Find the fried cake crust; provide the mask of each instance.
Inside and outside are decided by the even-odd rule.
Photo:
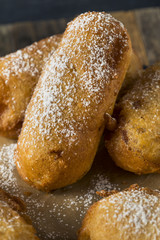
[[[49,38],[44,39],[39,42],[25,48],[26,49],[19,50],[19,54],[13,53],[4,57],[0,59],[1,64],[0,65],[0,84],[2,88],[3,93],[0,100],[0,134],[5,137],[17,139],[20,133],[26,109],[35,87],[38,81],[38,79],[48,56],[57,48],[60,41],[63,35],[56,35]],[[123,94],[126,88],[137,76],[138,72],[142,67],[140,61],[133,50],[130,64],[121,89],[120,94],[121,95]],[[3,83],[5,79],[8,86],[8,93],[4,94],[7,88]],[[31,69],[33,69],[33,64],[36,69],[37,70],[33,73]],[[27,51],[27,60],[25,55]],[[12,96],[15,99],[12,102]],[[28,90],[26,93],[26,88]],[[16,94],[18,96],[15,98]]]
[[[112,114],[114,104],[118,93],[125,76],[130,60],[132,51],[130,39],[124,26],[110,15],[105,13],[93,12],[89,12],[81,15],[69,23],[62,40],[58,48],[51,57],[42,74],[28,107],[23,126],[18,142],[15,158],[18,171],[24,180],[39,189],[48,191],[66,186],[75,182],[88,172],[91,166],[97,150],[98,145],[104,129],[104,113]]]
[[[61,39],[61,35],[56,35],[50,37],[34,43],[27,47],[14,53],[12,53],[4,57],[0,58],[0,87],[1,91],[0,98],[0,134],[6,137],[13,138],[17,138],[20,132],[24,117],[26,109],[43,68],[46,62],[50,55],[57,47]]]
[[[128,240],[144,240],[159,239],[160,235],[159,231],[160,223],[160,193],[152,190],[148,188],[142,188],[137,185],[132,185],[130,188],[118,193],[112,194],[108,197],[106,197],[93,204],[89,209],[82,223],[82,226],[78,234],[78,240],[121,240],[119,239]]]
[[[7,240],[11,240],[9,239],[16,240],[23,240],[25,239],[38,240],[38,238],[35,233],[35,231],[28,218],[24,215],[24,211],[25,207],[23,203],[20,199],[11,196],[7,193],[0,189],[0,239]]]
[[[160,63],[158,63],[145,70],[137,80],[130,90],[120,99],[115,109],[114,114],[117,119],[117,128],[114,132],[106,133],[106,140],[105,144],[107,148],[110,155],[117,165],[126,170],[133,172],[137,174],[144,174],[156,172],[160,173],[160,135],[159,131],[160,127]]]

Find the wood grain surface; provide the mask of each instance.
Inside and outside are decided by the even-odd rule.
[[[123,22],[127,29],[131,37],[133,47],[136,52],[144,65],[148,65],[160,60],[160,8],[153,8],[141,9],[132,11],[128,11],[112,12],[111,14],[118,19]],[[25,47],[33,42],[57,33],[62,33],[65,29],[68,21],[72,19],[59,19],[57,20],[38,21],[30,22],[26,22],[11,24],[0,25],[0,56],[3,56],[18,49]]]

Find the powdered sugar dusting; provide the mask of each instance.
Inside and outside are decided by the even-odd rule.
[[[160,103],[159,105],[160,99],[160,65],[159,63],[159,67],[157,63],[157,69],[153,69],[152,71],[152,67],[148,69],[143,73],[141,77],[142,79],[138,80],[132,90],[125,95],[123,101],[126,101],[129,107],[133,109],[133,114],[135,111],[135,115],[137,115],[137,120],[138,124],[143,123],[144,119],[146,121],[147,119],[147,128],[144,129],[150,133],[155,134],[156,134],[159,127],[160,119]],[[148,117],[152,116],[151,117],[153,118],[149,120]],[[146,112],[150,113],[147,116]],[[152,128],[154,124],[155,128]],[[138,95],[137,92],[137,88],[138,90]]]
[[[50,232],[46,231],[44,236],[43,232],[42,235],[43,239],[66,239],[64,240],[70,239],[70,230],[73,236],[74,231],[76,238],[76,233],[79,228],[87,210],[99,197],[96,195],[96,191],[103,189],[109,190],[113,190],[118,186],[111,184],[108,178],[101,174],[97,174],[93,176],[92,181],[89,181],[89,186],[84,188],[84,185],[80,186],[81,187],[72,185],[63,189],[63,193],[59,190],[53,193],[53,195],[43,196],[44,200],[39,202],[39,201],[33,199],[33,195],[26,201],[31,201],[32,205],[37,208],[40,213],[40,216],[35,215],[35,210],[31,209],[29,213],[35,220],[39,227],[39,229],[42,228],[43,230],[47,229],[47,225],[42,225],[42,221],[46,222],[45,221],[46,217],[51,222],[57,222],[55,227],[53,223]],[[45,211],[41,210],[45,207]],[[77,191],[78,188],[78,193]],[[49,199],[50,196],[50,201]]]
[[[58,240],[60,239],[65,240],[70,239],[74,234],[76,239],[76,231],[80,228],[81,222],[89,206],[99,198],[96,194],[96,191],[99,191],[103,189],[108,190],[112,190],[119,187],[115,184],[112,184],[104,172],[98,171],[92,173],[92,177],[89,175],[85,177],[77,183],[67,187],[61,190],[54,191],[53,193],[47,194],[34,189],[25,183],[19,176],[16,169],[13,157],[16,146],[16,144],[9,145],[3,145],[0,151],[0,184],[3,189],[8,192],[24,200],[26,204],[27,210],[27,214],[31,217],[33,224],[37,230],[39,237],[45,240],[54,239]]]
[[[61,39],[62,36],[56,35],[49,38],[36,42],[29,46],[14,53],[12,53],[4,57],[0,58],[0,81],[1,91],[0,104],[2,104],[2,109],[0,119],[0,129],[5,135],[5,131],[11,131],[12,136],[12,129],[14,133],[17,128],[17,136],[21,127],[21,123],[23,122],[26,109],[28,104],[30,100],[43,68],[51,54],[55,51]]]
[[[110,224],[116,227],[116,229],[118,225],[118,231],[121,239],[124,238],[127,240],[134,236],[134,239],[140,239],[140,236],[144,236],[148,239],[159,239],[160,235],[160,195],[158,192],[154,193],[148,191],[143,188],[133,189],[129,191],[124,191],[117,194],[111,195],[110,197],[102,199],[100,202],[99,207],[104,209],[104,216],[106,220],[106,224]],[[110,216],[110,211],[111,205],[113,212]],[[111,215],[114,217],[112,219]]]
[[[14,153],[15,147],[16,149],[16,144],[12,144],[8,145],[3,145],[3,146],[0,152],[0,185],[1,187],[6,189],[6,191],[10,189],[11,185],[15,190],[17,188],[16,183],[16,179],[13,172],[15,171],[15,165],[13,159]]]
[[[69,24],[63,39],[58,49],[51,57],[41,77],[35,92],[34,97],[29,105],[29,115],[26,119],[23,130],[23,135],[30,131],[33,137],[30,143],[24,139],[23,144],[28,146],[32,144],[42,143],[44,139],[48,139],[60,145],[63,140],[69,142],[69,147],[72,142],[78,142],[79,132],[86,132],[86,127],[95,128],[95,121],[97,114],[101,114],[100,119],[97,125],[100,125],[103,118],[103,111],[100,113],[100,106],[106,99],[105,93],[110,84],[110,80],[118,78],[118,74],[116,66],[122,57],[124,52],[128,47],[128,38],[123,26],[109,14],[103,13],[88,13],[82,15]],[[115,54],[111,53],[114,47]],[[119,44],[117,48],[117,41]]]
[[[146,171],[147,173],[151,169],[157,171],[159,168],[159,160],[160,152],[159,148],[160,140],[160,63],[157,63],[144,71],[134,84],[132,88],[120,100],[118,104],[118,108],[120,109],[119,122],[118,127],[116,131],[121,131],[117,135],[114,139],[115,143],[113,143],[115,148],[119,152],[119,137],[123,130],[127,132],[127,136],[131,150],[133,146],[135,153],[137,150],[137,155],[141,156],[150,164],[144,166],[141,170],[142,172]],[[130,170],[132,167],[130,163]],[[110,144],[108,141],[108,145]]]
[[[5,78],[6,78],[5,83],[7,84],[9,78],[12,70],[15,76],[19,74],[17,73],[22,73],[22,71],[27,72],[27,73],[30,72],[31,76],[35,76],[38,72],[38,68],[37,70],[36,66],[34,62],[34,59],[29,57],[28,53],[24,53],[20,50],[17,51],[17,52],[11,55],[10,54],[11,60],[6,62],[5,63],[3,69],[2,67],[2,72]],[[2,58],[1,61],[4,61],[4,58]]]
[[[22,80],[24,79],[24,75],[27,74],[27,77],[34,77],[38,78],[41,72],[44,65],[48,59],[49,57],[55,50],[58,45],[59,41],[59,38],[55,39],[57,37],[53,36],[51,37],[43,40],[39,42],[36,42],[29,46],[21,50],[19,50],[4,57],[0,58],[0,65],[3,64],[1,68],[1,76],[4,78],[6,86],[9,82],[11,76],[17,77],[21,79]]]

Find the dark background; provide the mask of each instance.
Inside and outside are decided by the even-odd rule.
[[[126,10],[149,7],[160,6],[160,0],[103,0],[0,0],[0,24],[5,23],[9,23],[21,21],[39,20],[52,19],[67,17],[65,18],[71,18],[80,13],[87,11],[97,10],[98,11],[113,11]]]

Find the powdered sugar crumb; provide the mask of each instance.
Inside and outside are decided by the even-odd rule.
[[[131,146],[133,155],[135,154],[139,155],[147,161],[148,161],[148,165],[143,165],[147,168],[142,170],[148,172],[150,167],[152,168],[152,172],[158,170],[158,165],[160,153],[159,149],[160,139],[160,63],[159,63],[147,68],[140,76],[135,82],[133,86],[128,91],[120,100],[117,106],[117,109],[120,109],[119,118],[119,122],[117,130],[118,132],[120,129],[120,135],[124,130],[127,131],[128,142],[129,141],[128,145]],[[114,138],[115,143],[112,142],[118,153],[119,150],[119,136]],[[132,167],[130,165],[130,170]]]
[[[129,108],[131,108],[134,115],[134,111],[137,118],[138,125],[142,124],[144,127],[145,131],[149,134],[154,132],[155,136],[157,134],[159,126],[160,120],[160,90],[159,92],[160,86],[160,64],[158,65],[157,63],[157,69],[153,70],[152,71],[152,67],[148,68],[141,76],[141,79],[138,80],[131,91],[131,93],[129,92],[124,96],[123,100]],[[146,120],[147,122],[147,128],[145,125]],[[137,93],[137,89],[139,90],[138,95]],[[148,112],[149,114],[146,113]]]
[[[35,91],[34,97],[29,105],[29,118],[27,110],[26,119],[23,130],[23,136],[29,132],[34,136],[29,142],[23,139],[24,146],[36,145],[37,149],[40,141],[42,144],[45,139],[53,141],[60,145],[62,140],[69,142],[69,147],[74,141],[77,145],[79,133],[85,131],[88,126],[88,121],[92,126],[93,121],[99,113],[99,109],[106,97],[104,93],[106,89],[109,85],[111,80],[117,78],[118,74],[116,66],[119,60],[123,57],[123,53],[128,49],[128,37],[123,25],[109,14],[103,13],[87,13],[80,16],[69,24],[59,47],[51,57],[42,74],[38,85]],[[117,41],[120,47],[115,50],[115,56],[106,53],[117,47]]]
[[[3,188],[5,188],[5,190],[9,190],[11,186],[15,189],[17,188],[16,179],[14,175],[15,167],[14,160],[13,162],[14,151],[16,148],[16,144],[13,144],[9,145],[3,145],[2,149],[0,151],[0,185]]]
[[[38,78],[44,65],[47,61],[50,56],[55,50],[58,45],[59,41],[59,38],[54,37],[56,36],[52,36],[47,39],[45,39],[39,42],[36,42],[29,46],[21,50],[19,50],[4,57],[0,57],[0,65],[3,64],[1,68],[1,72],[0,73],[4,80],[6,85],[8,85],[10,80],[10,77],[14,76],[19,78],[19,80],[23,81],[24,75],[30,76],[31,77]]]
[[[69,186],[61,190],[54,191],[53,193],[47,194],[34,189],[25,183],[19,176],[16,169],[13,157],[16,146],[16,144],[12,144],[10,145],[3,145],[0,151],[0,184],[3,189],[8,192],[20,198],[25,201],[27,209],[27,213],[31,218],[34,225],[37,230],[40,237],[45,240],[54,239],[58,240],[59,239],[65,240],[70,239],[70,236],[74,234],[76,235],[77,230],[80,228],[81,222],[89,206],[99,198],[96,194],[96,191],[99,191],[103,189],[108,190],[112,190],[119,187],[115,184],[112,184],[104,173],[98,173],[92,174],[92,178],[87,176],[77,183]],[[85,186],[83,181],[87,182],[87,187],[85,183]]]
[[[160,236],[160,194],[157,190],[157,194],[149,192],[143,188],[134,189],[127,191],[123,191],[113,195],[107,198],[102,199],[99,203],[100,208],[104,209],[104,217],[106,221],[106,224],[110,224],[114,226],[118,227],[119,234],[123,234],[123,236],[120,235],[120,239],[125,238],[126,240],[130,239],[130,233],[133,237],[134,234],[134,239],[140,239],[140,236],[144,235],[147,239],[158,239]],[[109,210],[112,205],[112,214],[110,215],[110,210]],[[114,217],[114,221],[113,220]]]

